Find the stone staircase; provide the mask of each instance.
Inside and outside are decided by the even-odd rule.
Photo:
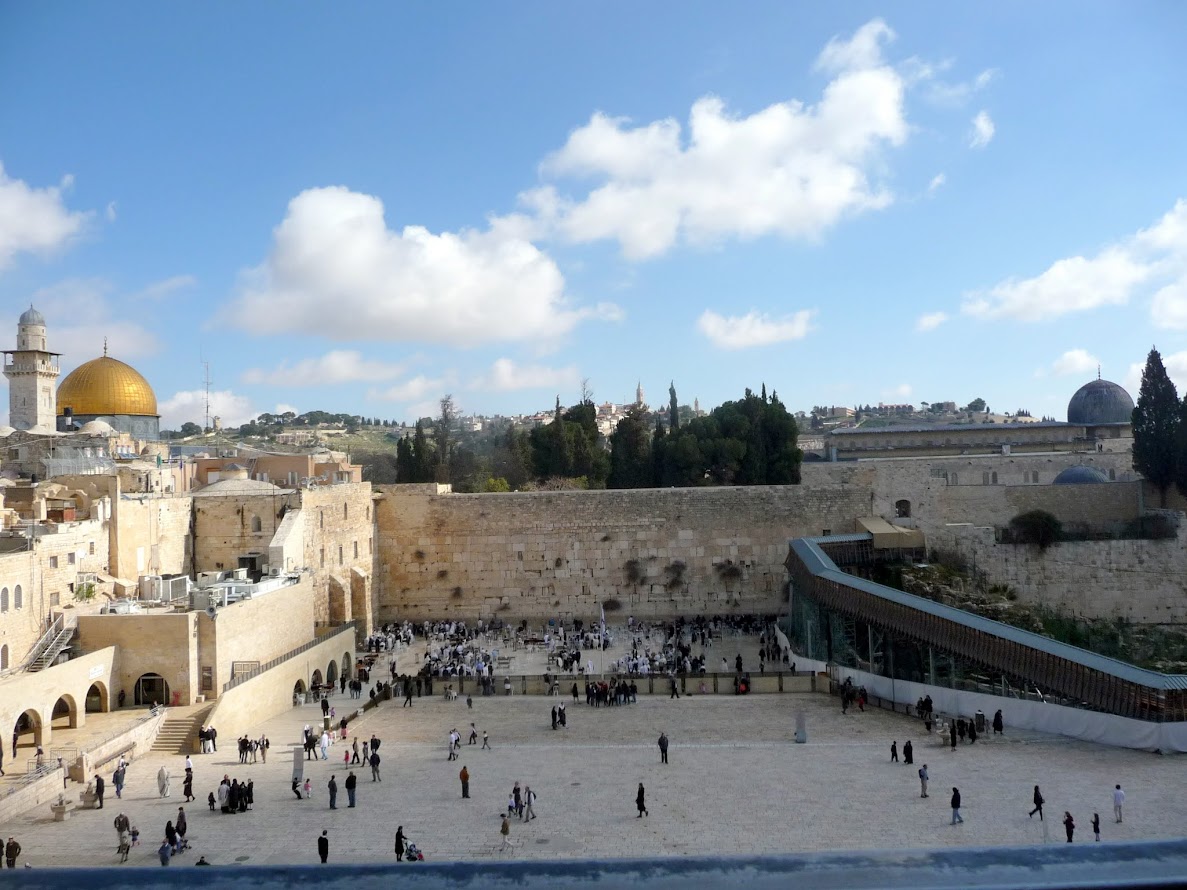
[[[216,704],[211,702],[188,708],[171,708],[150,750],[156,753],[174,754],[183,755],[198,752],[197,734]]]

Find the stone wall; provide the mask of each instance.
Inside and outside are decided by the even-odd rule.
[[[996,544],[993,528],[949,528],[944,537],[932,540],[935,546],[954,554],[983,574],[990,583],[1006,584],[1013,588],[1021,601],[1088,618],[1123,617],[1135,623],[1187,623],[1187,562],[1184,557],[1187,535],[1187,524],[1180,527],[1178,539],[1158,540],[1119,540],[1058,543],[1043,551],[1031,545]]]
[[[1120,524],[1140,514],[1143,503],[1140,485],[1132,480],[1129,455],[1108,452],[1077,455],[1000,455],[804,464],[801,486],[549,492],[461,495],[435,485],[377,487],[377,609],[380,619],[498,616],[506,618],[599,617],[602,602],[617,599],[624,613],[639,616],[780,610],[784,602],[786,541],[797,536],[852,532],[858,518],[876,516],[923,530],[927,538],[941,537],[952,523],[1002,527],[1024,510],[1045,508],[1066,521],[1098,525]],[[1076,463],[1096,467],[1120,481],[1090,486],[1050,484],[1059,471]],[[910,516],[896,516],[904,503]]]
[[[367,602],[374,572],[375,551],[374,538],[373,492],[370,483],[348,483],[302,490],[301,508],[303,513],[304,553],[306,565],[312,570],[316,589],[322,593],[315,603],[317,623],[323,626],[330,623],[331,612],[336,610],[341,617],[333,622],[357,620],[360,635],[370,634],[374,615],[368,612],[358,613],[353,607],[351,592],[352,572],[361,573],[368,595],[359,602]],[[330,604],[333,597],[340,597],[340,601]]]
[[[236,661],[255,661],[266,663],[308,642],[314,635],[314,607],[313,580],[306,575],[296,583],[251,599],[238,602],[218,610],[216,619],[212,620],[203,612],[197,613],[199,636],[199,668],[211,668],[212,680],[210,689],[203,687],[202,691],[208,698],[218,696],[224,684],[232,679],[232,663]]]
[[[869,512],[869,489],[854,485],[606,491],[544,492],[475,495],[437,494],[423,486],[381,486],[382,499],[377,504],[380,591],[377,609],[380,619],[497,616],[507,618],[598,617],[603,601],[618,600],[623,614],[646,617],[699,613],[778,611],[785,600],[783,562],[789,537],[854,530],[854,518]]]
[[[111,575],[132,581],[145,574],[169,575],[189,574],[193,563],[190,530],[193,500],[190,496],[123,495],[114,500],[111,542]]]
[[[332,661],[339,672],[344,661],[349,667],[353,664],[354,640],[349,629],[328,635],[316,645],[273,668],[239,684],[223,693],[208,718],[208,724],[216,727],[220,737],[230,740],[289,710],[293,705],[294,687],[299,681],[306,690],[314,671],[319,671],[323,677],[327,676]],[[272,751],[276,757],[285,757],[285,747],[292,739],[273,739]],[[346,708],[347,699],[338,706]]]
[[[165,679],[171,693],[178,695],[178,705],[192,705],[199,693],[198,648],[195,641],[197,613],[160,612],[143,614],[78,616],[79,647],[86,653],[114,645],[119,653],[118,667],[112,682],[113,695],[124,689],[129,706],[134,702],[134,686],[140,675],[154,672]]]
[[[45,631],[53,617],[65,607],[73,605],[73,588],[79,572],[106,572],[108,567],[108,522],[98,520],[84,520],[76,522],[48,525],[35,536],[30,549],[17,552],[0,554],[0,588],[8,589],[8,611],[0,611],[0,647],[7,646],[8,667],[19,667],[30,649]],[[18,586],[20,590],[21,608],[16,607]]]

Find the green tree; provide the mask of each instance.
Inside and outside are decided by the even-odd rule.
[[[449,465],[451,454],[451,439],[454,426],[456,422],[456,407],[451,394],[446,394],[439,402],[440,414],[434,426],[434,437],[436,449],[436,464],[433,478],[439,482],[449,481],[450,477]]]
[[[651,438],[645,414],[641,406],[632,405],[616,427],[610,438],[610,467],[607,485],[611,488],[644,488],[652,485]]]
[[[679,427],[679,408],[677,396],[673,381],[671,380],[669,390],[669,431],[674,435]]]
[[[1139,395],[1132,417],[1134,442],[1133,449],[1133,466],[1159,490],[1162,508],[1166,506],[1166,492],[1176,479],[1180,404],[1174,384],[1170,379],[1157,349],[1151,348],[1142,375]]]
[[[182,424],[180,428],[179,432],[182,437],[187,437],[197,435],[202,432],[201,426],[191,421]]]
[[[1187,392],[1179,406],[1179,416],[1176,434],[1176,466],[1175,485],[1180,494],[1187,497]]]
[[[422,420],[417,420],[412,446],[412,478],[408,481],[418,483],[433,482],[435,477],[436,462],[432,447],[425,432]]]
[[[963,409],[965,412],[976,413],[984,412],[986,407],[985,401],[981,398],[975,398]]]

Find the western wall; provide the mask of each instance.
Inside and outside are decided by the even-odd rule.
[[[636,617],[780,611],[786,600],[784,560],[791,537],[852,532],[859,518],[880,517],[922,530],[929,539],[944,540],[952,523],[1002,527],[1022,511],[1047,508],[1065,522],[1101,525],[1120,523],[1139,515],[1143,504],[1142,485],[1133,478],[1127,454],[985,456],[805,464],[800,486],[540,492],[462,495],[436,485],[376,486],[377,620],[443,618],[597,618],[603,605]],[[1052,485],[1057,472],[1076,462],[1097,467],[1119,481],[1094,486]]]

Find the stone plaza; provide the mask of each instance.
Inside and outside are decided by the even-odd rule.
[[[395,862],[392,839],[399,825],[430,861],[713,855],[1065,843],[1061,817],[1066,809],[1076,818],[1075,843],[1092,843],[1091,816],[1100,813],[1103,842],[1181,837],[1187,806],[1179,790],[1186,765],[1180,759],[1010,730],[1007,700],[1005,737],[983,736],[952,751],[912,717],[874,709],[842,715],[838,699],[821,693],[687,695],[673,701],[657,677],[654,693],[626,706],[594,708],[572,700],[567,679],[561,696],[495,696],[445,701],[438,682],[434,697],[417,697],[409,708],[396,698],[352,721],[348,733],[363,740],[379,736],[382,782],[372,782],[369,768],[359,767],[358,807],[347,809],[342,743],[331,746],[328,761],[301,761],[314,789],[311,800],[297,800],[289,787],[303,725],[321,726],[321,707],[309,703],[257,727],[272,740],[267,763],[240,765],[234,739],[221,737],[217,754],[194,755],[196,802],[183,804],[181,756],[151,753],[131,763],[122,801],[109,785],[103,811],[73,811],[67,822],[54,823],[47,806],[0,827],[0,835],[19,838],[23,861],[38,866],[118,865],[113,818],[124,811],[141,833],[127,866],[155,866],[165,823],[185,804],[191,848],[174,859],[173,866],[191,865],[203,854],[213,865],[317,863],[316,837],[329,830],[331,863]],[[254,782],[255,809],[230,816],[207,809],[206,798],[224,775]],[[512,852],[500,852],[500,819],[515,781],[536,791],[536,821],[511,823]],[[727,639],[710,651],[710,659],[741,652],[748,665],[756,664],[753,641]],[[890,762],[890,743],[914,743],[915,766]],[[1119,782],[1127,793],[1124,824],[1113,822],[1111,790]],[[949,799],[953,785],[962,791],[964,825],[950,826]],[[1045,822],[1027,816],[1035,783],[1046,797]],[[172,794],[165,800],[157,794],[156,773],[163,764],[172,771]],[[569,722],[564,730],[550,729],[550,708],[563,699]],[[447,734],[455,727],[463,737],[460,760],[447,760]],[[490,735],[492,751],[467,744],[471,724]],[[921,799],[916,770],[924,762],[930,770],[930,797]],[[640,781],[646,788],[649,817],[636,818],[635,795]],[[670,764],[661,765],[656,740],[662,731],[671,739]],[[337,775],[339,810],[329,811],[326,783]],[[339,693],[330,699],[339,715],[361,703]],[[464,764],[471,774],[470,799],[462,800],[458,772]],[[402,654],[401,671],[420,660],[423,642]],[[807,743],[794,743],[797,713],[806,719]],[[524,653],[521,673],[542,655]]]

